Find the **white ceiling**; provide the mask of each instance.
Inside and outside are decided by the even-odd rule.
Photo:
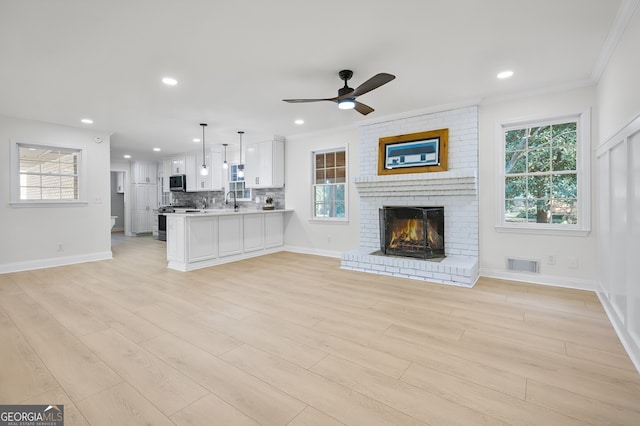
[[[313,1],[287,0],[92,0],[3,0],[0,5],[0,114],[111,132],[113,160],[126,152],[147,158],[162,157],[199,148],[192,140],[203,133],[198,123],[207,122],[206,144],[238,143],[237,130],[245,130],[245,141],[268,135],[292,135],[348,125],[359,121],[442,105],[590,81],[622,0],[384,0]],[[365,117],[354,111],[340,111],[334,103],[287,104],[281,99],[335,97],[342,83],[336,73],[344,68],[355,71],[349,86],[354,88],[380,71],[395,74],[397,79],[357,99],[376,110]],[[511,68],[516,74],[509,80],[497,80],[496,73]],[[180,82],[172,88],[161,83],[163,76],[172,76]],[[84,116],[95,120],[90,126],[79,123]],[[292,123],[297,117],[306,120],[302,127]],[[151,152],[153,146],[163,149],[158,155]]]

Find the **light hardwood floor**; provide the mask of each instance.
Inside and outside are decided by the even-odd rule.
[[[20,403],[65,404],[66,424],[119,425],[139,424],[168,425],[491,425],[640,425],[640,377],[626,354],[594,293],[481,278],[473,290],[341,270],[337,259],[284,252],[188,273],[166,269],[165,243],[148,238],[127,238],[119,234],[113,238],[114,260],[0,275],[0,404]]]

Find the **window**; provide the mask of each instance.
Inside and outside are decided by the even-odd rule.
[[[12,175],[12,202],[27,205],[61,203],[66,204],[82,201],[81,190],[81,170],[82,153],[81,149],[56,146],[48,146],[17,142],[12,144],[12,161],[14,165]]]
[[[501,143],[503,154],[501,168],[501,211],[499,228],[538,232],[544,230],[554,233],[558,231],[588,231],[589,227],[589,141],[588,120],[584,113],[577,116],[517,123],[501,126]]]
[[[236,164],[234,165],[230,165],[229,170],[229,191],[233,191],[236,195],[236,199],[239,201],[250,201],[252,197],[251,194],[251,189],[245,188],[244,176],[239,178],[238,173],[238,165]]]
[[[313,153],[314,164],[313,171],[313,219],[332,219],[347,220],[346,203],[346,178],[347,174],[346,159],[346,151],[343,149],[334,151],[316,152]]]

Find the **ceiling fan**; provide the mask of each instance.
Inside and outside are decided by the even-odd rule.
[[[338,96],[332,98],[314,99],[284,99],[283,101],[291,103],[300,103],[324,101],[328,101],[337,102],[339,109],[356,109],[360,114],[367,115],[375,110],[368,105],[355,101],[357,97],[369,92],[395,79],[395,76],[387,73],[380,73],[374,76],[359,86],[355,89],[350,88],[346,83],[353,75],[353,71],[349,70],[343,70],[338,73],[340,77],[344,82],[344,87],[340,88],[338,92]]]

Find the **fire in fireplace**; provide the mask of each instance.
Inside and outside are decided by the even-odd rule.
[[[382,254],[427,259],[445,257],[444,246],[444,207],[401,207],[385,206],[379,210],[380,226],[380,246]]]

